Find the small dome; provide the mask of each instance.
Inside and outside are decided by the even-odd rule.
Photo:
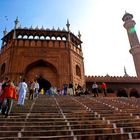
[[[129,13],[125,12],[125,13],[122,19],[124,22],[133,18],[133,15]]]
[[[47,27],[46,30],[50,31],[49,27],[48,29]]]
[[[39,30],[38,26],[34,29]]]
[[[66,29],[64,27],[62,31],[66,31]]]
[[[59,27],[58,27],[57,31],[61,31]]]
[[[42,26],[41,30],[44,30],[44,27]]]
[[[52,31],[55,31],[55,29],[53,25]]]
[[[32,24],[30,28],[31,29],[33,29]]]

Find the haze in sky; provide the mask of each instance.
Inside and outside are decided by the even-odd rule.
[[[124,65],[126,69],[129,76],[136,76],[136,74],[132,56],[129,52],[130,47],[126,31],[123,26],[122,18],[126,11],[129,13],[133,14],[136,24],[135,28],[138,36],[140,39],[140,7],[139,9],[140,1],[138,0],[0,0],[0,38],[4,37],[3,36],[3,31],[6,26],[8,32],[14,28],[14,19],[18,16],[21,26],[30,28],[32,25],[34,29],[37,25],[40,29],[43,25],[44,28],[53,28],[57,29],[58,27],[61,29],[66,28],[66,22],[69,18],[71,32],[78,36],[78,29],[81,33],[81,40],[83,41],[82,46],[84,59],[85,71],[85,75],[91,75],[104,76],[107,74],[111,76],[124,76]]]

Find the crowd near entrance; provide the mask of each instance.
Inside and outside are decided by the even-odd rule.
[[[85,87],[81,87],[81,86],[72,82],[68,83],[64,83],[62,86],[62,88],[58,87],[52,86],[50,82],[47,80],[41,75],[36,77],[33,78],[35,79],[31,79],[31,82],[27,82],[25,78],[21,78],[19,83],[16,83],[7,77],[4,78],[0,83],[0,112],[7,117],[8,117],[11,111],[13,105],[13,101],[16,100],[17,100],[17,106],[24,106],[25,102],[26,104],[25,100],[33,100],[38,97],[39,94],[50,95],[77,95],[79,96],[83,94],[86,94],[86,90]]]
[[[44,93],[45,92],[51,88],[51,83],[47,80],[45,79],[41,76],[40,75],[37,79],[37,81],[39,84],[39,91],[40,93],[41,89],[44,89]]]
[[[17,100],[17,105],[20,106],[24,106],[25,102],[26,99],[31,100],[33,100],[38,97],[39,94],[48,95],[70,95],[78,96],[91,94],[92,96],[96,97],[100,96],[100,95],[102,91],[104,97],[107,96],[108,96],[108,88],[106,83],[102,82],[99,86],[95,81],[92,85],[92,89],[91,91],[87,89],[85,85],[83,86],[73,82],[65,83],[62,86],[62,88],[54,86],[47,80],[43,77],[45,76],[39,75],[41,76],[36,77],[29,83],[25,80],[27,79],[22,78],[19,83],[16,83],[7,77],[4,78],[3,81],[0,82],[0,110],[3,115],[5,115],[5,117],[8,117],[11,111],[14,99],[15,100]],[[126,90],[122,90],[119,90],[116,95],[119,97],[128,97],[127,94]],[[135,95],[135,97],[140,97],[137,95],[139,95],[137,91],[134,89],[133,88],[130,92],[130,97]]]

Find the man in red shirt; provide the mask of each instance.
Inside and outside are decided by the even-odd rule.
[[[9,84],[5,87],[4,87],[3,91],[2,96],[4,100],[2,108],[2,114],[6,116],[4,117],[7,118],[10,113],[12,108],[14,98],[15,99],[17,99],[16,89],[12,81],[10,81],[6,84]]]
[[[2,112],[2,107],[4,99],[4,97],[2,95],[4,88],[8,85],[8,81],[9,81],[8,77],[5,77],[2,82],[1,85],[2,83],[1,87],[0,98],[0,112]]]
[[[106,83],[103,82],[101,86],[102,89],[105,96],[107,96],[107,93],[106,95],[107,91],[107,87]]]

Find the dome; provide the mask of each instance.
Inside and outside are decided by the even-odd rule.
[[[125,12],[125,13],[122,19],[124,22],[133,18],[133,15],[129,13]]]

